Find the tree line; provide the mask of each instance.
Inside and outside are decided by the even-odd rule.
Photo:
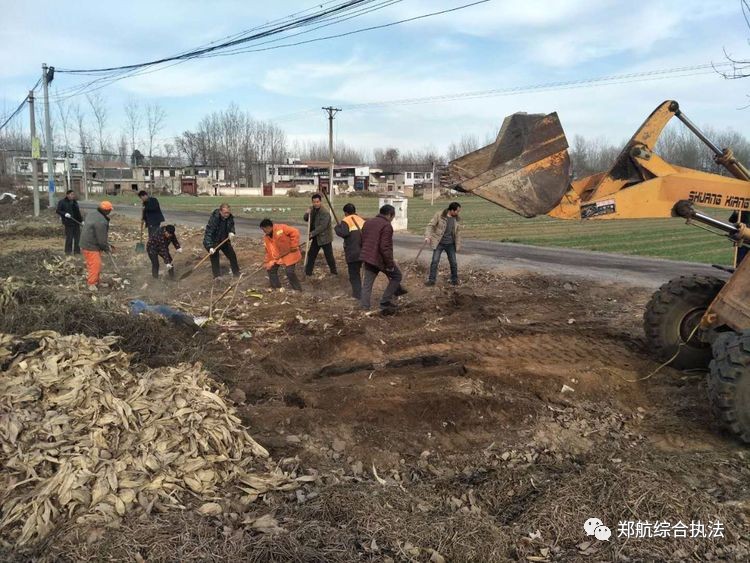
[[[52,121],[55,148],[60,151],[85,153],[98,160],[117,159],[128,163],[148,165],[199,165],[224,167],[228,181],[255,182],[261,164],[283,164],[290,158],[328,162],[328,143],[326,139],[315,141],[290,141],[282,128],[272,121],[258,119],[232,102],[226,109],[208,113],[195,126],[172,138],[162,138],[167,115],[159,103],[143,104],[131,99],[124,104],[121,132],[112,134],[112,111],[104,97],[96,92],[86,96],[85,101],[73,103],[60,100],[53,104]],[[449,144],[443,153],[429,146],[422,149],[401,149],[397,145],[366,149],[340,141],[335,144],[335,158],[338,163],[375,166],[390,174],[406,170],[425,172],[493,142],[498,131],[491,131],[483,138],[467,134]],[[723,172],[706,146],[685,127],[677,123],[667,126],[654,150],[670,163],[709,172]],[[569,148],[573,176],[580,177],[607,170],[627,142],[614,144],[603,138],[590,138],[574,135]],[[750,140],[739,132],[730,129],[720,130],[705,126],[704,132],[720,147],[731,147],[740,161],[750,166]],[[21,119],[17,120],[0,132],[0,150],[27,151],[31,144]],[[37,111],[37,132],[42,143],[46,143],[41,111]]]

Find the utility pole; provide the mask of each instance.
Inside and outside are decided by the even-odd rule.
[[[30,90],[28,97],[30,112],[30,133],[32,146],[31,149],[31,164],[32,180],[34,216],[38,217],[40,213],[40,206],[38,186],[38,172],[39,142],[36,136],[35,114],[34,105],[34,91]]]
[[[334,188],[333,190],[334,180],[334,163],[333,140],[333,121],[335,114],[341,111],[341,109],[330,106],[328,107],[323,107],[322,109],[327,112],[329,123],[329,204],[333,210]]]
[[[84,200],[88,200],[89,198],[88,180],[87,176],[86,159],[86,146],[82,144],[82,160],[83,178],[83,182]]]
[[[42,78],[44,99],[45,128],[48,171],[48,185],[49,207],[53,208],[55,204],[55,192],[53,142],[50,118],[49,103],[48,84],[54,79],[54,67],[49,67],[49,70],[46,64],[42,64]]]
[[[431,201],[431,206],[434,205],[435,184],[435,164],[433,161],[432,166],[432,180]]]

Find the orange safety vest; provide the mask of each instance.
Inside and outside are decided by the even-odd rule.
[[[288,266],[294,265],[301,260],[302,256],[299,248],[300,234],[298,229],[282,224],[273,224],[273,238],[265,234],[263,238],[266,252],[264,261],[266,269],[270,269],[279,260],[283,265]]]
[[[359,216],[355,214],[356,215],[351,215],[343,217],[343,222],[347,224],[350,232],[353,231],[360,230],[364,226],[365,220]]]

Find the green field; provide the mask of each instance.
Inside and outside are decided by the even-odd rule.
[[[693,226],[688,225],[681,219],[650,219],[607,221],[565,221],[544,217],[526,219],[473,196],[463,196],[458,199],[461,203],[466,236],[479,239],[547,246],[553,246],[729,265],[732,261],[733,249],[729,241]],[[300,221],[309,202],[308,198],[276,197],[215,197],[159,196],[163,210],[194,209],[208,213],[217,207],[218,203],[225,200],[232,205],[234,213],[239,216],[263,218],[267,216],[276,221]],[[447,200],[438,201],[432,208],[428,200],[409,199],[409,232],[421,234],[433,213],[447,205]],[[353,197],[352,201],[363,216],[375,215],[378,204],[378,198]],[[134,195],[108,198],[116,205],[132,205],[141,203]],[[335,203],[338,212],[347,200],[346,196],[337,196]],[[718,219],[726,219],[728,212],[713,213]],[[243,213],[244,207],[254,208],[250,213]]]

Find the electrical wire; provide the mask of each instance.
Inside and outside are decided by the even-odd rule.
[[[278,45],[271,47],[258,49],[248,48],[234,51],[232,54],[236,54],[254,52],[261,52],[279,48],[291,47],[303,45],[326,40],[341,38],[356,34],[390,27],[427,18],[438,16],[465,9],[484,3],[490,2],[492,0],[479,0],[465,4],[452,8],[429,13],[384,24],[362,28],[348,32],[292,43]]]
[[[163,70],[194,59],[190,58],[177,60],[171,64],[159,66],[155,68],[137,69],[125,72],[114,72],[81,85],[73,87],[67,91],[58,92],[55,101],[60,101],[77,96],[99,90],[115,82],[127,78],[149,74]],[[313,32],[318,29],[331,26],[384,8],[401,2],[404,0],[378,0],[374,6],[368,6],[343,14],[329,15],[317,20],[327,22],[312,28],[279,38],[257,43],[261,45],[266,44]],[[193,58],[206,58],[220,56],[218,54],[198,56]]]
[[[13,118],[16,117],[28,102],[28,96],[20,104],[9,116],[0,126],[0,131],[7,126]]]
[[[280,26],[242,38],[223,42],[217,45],[146,63],[99,69],[58,69],[57,72],[79,74],[90,74],[103,73],[107,74],[86,84],[76,86],[55,100],[60,101],[98,90],[122,79],[158,71],[190,60],[234,55],[251,52],[260,52],[308,44],[321,41],[346,37],[351,35],[390,27],[423,19],[451,13],[491,1],[492,0],[479,0],[454,7],[388,23],[297,42],[280,44],[261,48],[253,47],[228,49],[238,44],[243,44],[282,33],[298,27],[303,27],[316,23],[324,22],[317,27],[256,44],[261,45],[272,43],[311,32],[379,10],[397,3],[403,0],[381,0],[377,2],[370,1],[363,2],[348,2],[344,6],[348,12],[340,5],[284,26]],[[170,62],[173,64],[146,71],[141,69]],[[374,2],[375,6],[365,6]]]
[[[179,54],[136,64],[90,69],[72,69],[60,68],[56,72],[71,74],[81,74],[104,73],[115,71],[127,71],[188,58],[195,58],[216,51],[280,33],[300,26],[306,23],[313,22],[325,16],[341,12],[360,5],[372,2],[374,0],[351,0],[320,11],[318,13],[299,18],[288,23],[283,23],[255,33]]]
[[[486,90],[462,92],[442,95],[375,101],[341,106],[342,110],[351,111],[358,111],[393,106],[418,105],[430,103],[503,96],[566,90],[604,85],[615,85],[670,78],[674,78],[713,74],[715,66],[725,66],[732,63],[719,63],[715,65],[704,64],[615,75],[592,78],[553,82]],[[318,112],[320,108],[311,108],[271,118],[275,121],[281,121],[293,119]]]
[[[329,21],[333,18],[339,18],[328,25],[341,21],[346,14],[356,13],[353,17],[385,7],[396,2],[379,0],[360,0],[356,2],[348,2],[334,6],[326,10],[319,10],[305,18],[294,20],[290,23],[267,30],[269,26],[288,20],[297,15],[330,5],[332,1],[326,2],[315,8],[307,9],[239,33],[207,44],[200,48],[187,51],[162,60],[172,60],[171,64],[154,61],[137,65],[128,65],[106,69],[86,69],[82,70],[58,69],[57,72],[71,73],[99,77],[86,83],[76,85],[58,92],[55,101],[60,101],[95,91],[126,78],[158,71],[199,58],[207,56],[203,53],[212,53],[216,49],[221,49],[238,41],[244,42],[284,32],[288,29],[301,28],[323,21]],[[364,11],[362,6],[380,2],[375,8],[369,7]],[[244,37],[249,32],[260,31],[250,37]],[[308,33],[314,30],[309,30],[301,33]]]

